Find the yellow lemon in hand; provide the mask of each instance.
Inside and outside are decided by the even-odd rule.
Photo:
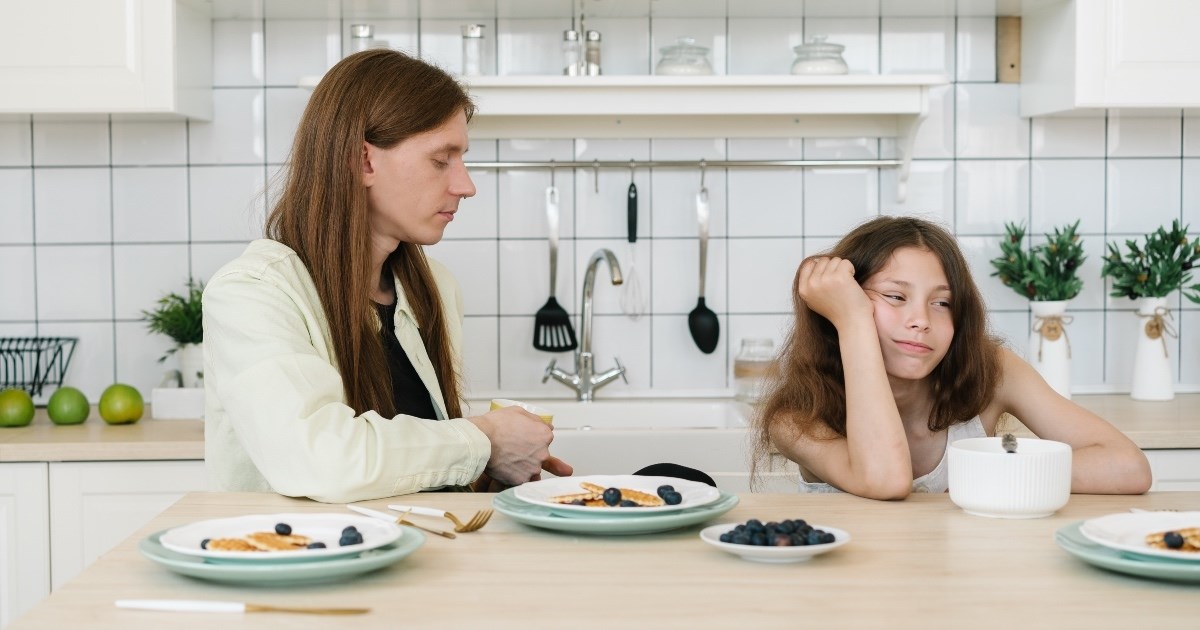
[[[9,389],[0,392],[0,427],[20,427],[29,425],[33,419],[35,411],[33,401],[29,394],[25,391],[20,389]]]
[[[61,387],[48,399],[47,412],[52,422],[58,425],[73,425],[83,423],[88,417],[90,413],[90,404],[86,396],[79,390],[73,387]]]
[[[135,423],[142,417],[144,410],[144,401],[138,390],[129,385],[117,383],[110,386],[103,392],[99,401],[99,412],[101,417],[106,423],[114,425]]]

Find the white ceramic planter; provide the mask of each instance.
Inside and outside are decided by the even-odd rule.
[[[183,388],[196,388],[203,387],[203,343],[199,344],[184,344],[176,353],[179,359]]]
[[[150,410],[153,418],[157,420],[188,419],[198,419],[204,417],[205,397],[205,392],[203,388],[154,388],[151,392]]]
[[[1034,318],[1029,343],[1028,360],[1053,389],[1066,398],[1071,398],[1070,387],[1070,346],[1065,326],[1071,319],[1064,316],[1068,301],[1032,301],[1030,304]]]
[[[1174,384],[1166,340],[1170,330],[1166,307],[1167,298],[1138,298],[1137,303],[1137,343],[1134,359],[1131,391],[1130,395],[1134,400],[1149,401],[1168,401],[1174,399]]]

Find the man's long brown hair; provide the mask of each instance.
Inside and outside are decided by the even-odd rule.
[[[909,247],[931,251],[939,260],[950,285],[954,335],[948,352],[927,378],[933,403],[928,425],[930,431],[940,431],[978,415],[991,401],[999,380],[999,340],[988,333],[985,306],[965,260],[952,235],[936,224],[919,218],[882,216],[859,225],[822,256],[835,256],[852,262],[859,285],[884,268],[897,249]],[[827,319],[809,309],[798,293],[799,268],[793,281],[794,325],[774,366],[769,390],[756,418],[755,467],[769,455],[772,428],[789,427],[792,435],[816,437],[830,433],[846,436],[846,409],[844,373],[836,327]]]
[[[393,50],[374,49],[349,56],[330,69],[311,95],[295,135],[286,182],[279,200],[267,218],[266,235],[295,250],[310,272],[327,318],[347,403],[359,414],[371,409],[388,418],[396,413],[388,367],[370,294],[380,279],[372,274],[367,192],[362,182],[364,141],[387,150],[408,138],[437,128],[459,113],[474,114],[474,104],[454,78],[436,67]],[[421,245],[402,242],[384,266],[396,274],[411,306],[439,382],[449,418],[461,416],[460,382],[447,330],[446,315]]]

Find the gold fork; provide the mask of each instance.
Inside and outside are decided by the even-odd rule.
[[[441,510],[417,506],[397,505],[388,505],[389,509],[402,512],[429,516],[444,517],[451,521],[454,525],[454,531],[461,533],[473,532],[480,529],[489,521],[493,513],[491,509],[480,510],[465,522],[451,513]]]

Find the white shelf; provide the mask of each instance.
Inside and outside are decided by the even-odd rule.
[[[603,76],[597,77],[527,76],[475,77],[464,79],[478,108],[469,128],[472,138],[562,138],[883,137],[896,138],[899,154],[899,197],[903,199],[915,133],[928,111],[928,88],[948,83],[942,75],[841,75],[837,76],[727,75],[693,77],[675,76]],[[317,81],[309,78],[300,85],[311,88]]]

